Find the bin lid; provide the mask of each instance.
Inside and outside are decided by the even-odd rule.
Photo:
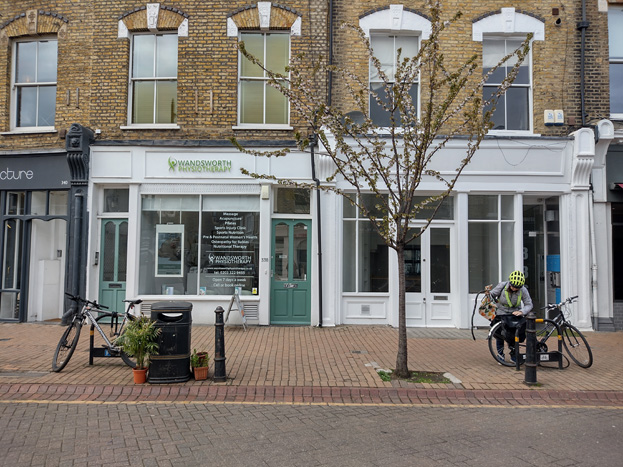
[[[164,312],[162,311],[171,312],[182,312],[191,311],[193,307],[192,303],[183,301],[163,301],[152,304],[151,309],[153,311]]]

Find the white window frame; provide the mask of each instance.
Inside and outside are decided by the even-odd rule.
[[[623,17],[623,5],[608,5],[609,21],[609,25],[608,29],[610,35],[613,28],[610,25],[610,11],[619,11],[619,18]],[[623,57],[614,57],[609,53],[609,64],[623,64]],[[613,120],[623,120],[623,112],[619,112],[615,113],[610,113],[610,118]],[[609,86],[611,90],[613,86],[612,77],[610,77]],[[622,24],[618,24],[619,28],[623,26],[623,22],[620,23]],[[623,83],[616,83],[620,86],[618,87],[623,86]],[[609,35],[609,40],[612,39]],[[611,99],[611,93],[610,96]]]
[[[524,38],[528,33],[532,33],[533,37],[530,45],[532,51],[532,42],[537,41],[543,41],[545,38],[545,27],[544,22],[531,16],[521,13],[515,11],[515,8],[501,8],[499,13],[487,16],[477,21],[472,24],[472,41],[483,42],[483,36],[491,37],[520,38]],[[489,135],[520,136],[525,135],[536,136],[540,136],[534,133],[534,112],[532,98],[534,90],[533,81],[533,73],[532,52],[528,56],[530,71],[529,112],[529,126],[530,130],[490,130]]]
[[[364,32],[365,36],[369,38],[373,35],[402,36],[408,36],[417,37],[419,50],[422,41],[429,38],[432,30],[432,28],[430,20],[411,11],[406,10],[402,4],[392,4],[387,8],[372,13],[363,17],[359,21],[359,26]],[[417,102],[417,112],[419,118],[421,105],[421,81],[418,76],[417,83],[418,87]],[[370,83],[370,70],[369,72],[368,83]]]
[[[389,37],[394,38],[393,73],[395,78],[395,73],[397,65],[397,56],[398,56],[395,42],[397,37],[409,37],[415,39],[417,42],[417,50],[419,51],[421,44],[420,35],[412,35],[398,34],[387,32],[370,31],[370,41],[374,36],[381,37]],[[417,85],[416,106],[416,114],[419,119],[420,116],[420,97],[421,91],[420,78],[420,74],[418,73],[411,85]],[[372,74],[373,66],[370,62],[369,69],[368,83],[371,91],[373,84],[383,83],[383,79],[372,80]],[[372,120],[371,112],[372,104],[372,96],[369,94],[368,107],[368,114]],[[393,85],[396,83],[395,79],[387,81]],[[404,58],[403,54],[400,59]]]
[[[26,87],[35,87],[38,89],[43,86],[55,86],[58,93],[58,39],[55,37],[32,37],[14,41],[12,45],[12,51],[11,78],[10,127],[12,133],[33,133],[52,132],[56,131],[54,125],[38,126],[17,126],[17,97],[19,89]],[[41,42],[49,42],[52,41],[57,42],[57,53],[56,57],[57,65],[57,80],[53,82],[39,82],[23,84],[16,83],[17,47],[17,43],[24,43],[33,42],[37,43],[37,56],[39,52],[38,44]],[[56,92],[55,97],[54,106],[56,115]],[[38,119],[38,107],[37,112],[36,119]]]
[[[294,128],[290,125],[291,113],[291,108],[289,100],[287,98],[287,119],[286,123],[280,124],[254,123],[245,123],[241,122],[242,102],[241,103],[242,91],[242,83],[246,81],[261,81],[264,83],[263,90],[263,121],[266,122],[266,90],[269,85],[267,76],[259,77],[242,77],[241,75],[243,56],[242,52],[238,52],[238,83],[237,90],[238,94],[237,103],[237,125],[232,128],[237,129],[290,130]],[[266,54],[266,35],[271,34],[280,34],[288,35],[288,63],[290,62],[291,56],[291,49],[292,45],[289,31],[274,31],[250,30],[239,34],[238,41],[244,41],[244,34],[261,34],[265,40],[263,40],[264,48],[263,57],[256,57],[256,58],[265,60]],[[286,75],[289,77],[289,73]]]
[[[178,36],[178,49],[179,47],[179,37],[177,33],[160,32],[156,33],[139,33],[130,35],[131,41],[129,67],[128,74],[128,87],[127,126],[121,126],[121,129],[151,129],[155,128],[160,129],[180,129],[178,123],[155,123],[156,107],[155,103],[156,95],[153,96],[154,102],[154,113],[152,123],[132,123],[134,83],[138,81],[170,81],[174,80],[176,84],[176,95],[178,90],[178,70],[176,70],[176,76],[172,77],[149,77],[133,78],[134,39],[138,36],[150,35],[155,36],[174,35]],[[154,55],[154,74],[156,69],[157,52]],[[177,99],[178,113],[179,116],[179,99]],[[179,66],[179,57],[178,64]]]
[[[513,82],[508,89],[527,88],[528,90],[528,130],[508,129],[507,121],[509,109],[505,107],[506,111],[504,115],[505,125],[506,129],[501,130],[491,129],[487,134],[494,135],[498,134],[505,135],[533,135],[534,128],[533,93],[533,71],[532,55],[531,50],[523,63],[527,63],[528,68],[529,82],[526,84],[520,84]],[[513,40],[524,40],[525,37],[493,35],[487,35],[484,37],[488,40],[502,41]],[[494,87],[497,88],[501,83],[494,84],[490,85],[486,82],[482,89]],[[505,95],[500,97],[500,100],[505,98]],[[512,50],[508,52],[509,54]]]

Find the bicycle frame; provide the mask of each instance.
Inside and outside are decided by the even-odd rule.
[[[106,345],[109,349],[114,351],[118,351],[118,347],[115,346],[108,338],[103,330],[99,324],[96,320],[91,311],[92,307],[86,304],[83,309],[83,319],[88,322],[97,329],[100,334],[106,343]],[[107,312],[100,309],[96,308],[97,312],[106,315],[113,317],[116,313]]]

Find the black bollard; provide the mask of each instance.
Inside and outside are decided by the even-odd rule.
[[[526,317],[526,351],[525,374],[525,384],[530,385],[537,385],[537,371],[536,332],[536,316],[531,310]]]
[[[215,311],[215,346],[214,369],[213,382],[225,382],[226,380],[225,352],[224,333],[224,321],[223,317],[224,311],[223,307],[218,306]]]

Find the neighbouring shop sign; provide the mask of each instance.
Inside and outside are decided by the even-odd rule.
[[[259,213],[253,212],[212,212],[204,214],[204,226],[202,240],[202,257],[200,287],[200,294],[232,295],[236,287],[251,294],[257,293],[259,238],[258,230],[259,224]]]
[[[0,156],[0,189],[5,190],[26,190],[33,189],[37,190],[50,189],[69,189],[71,177],[67,160],[66,154],[48,154],[44,155],[38,154],[37,155],[9,156]]]

